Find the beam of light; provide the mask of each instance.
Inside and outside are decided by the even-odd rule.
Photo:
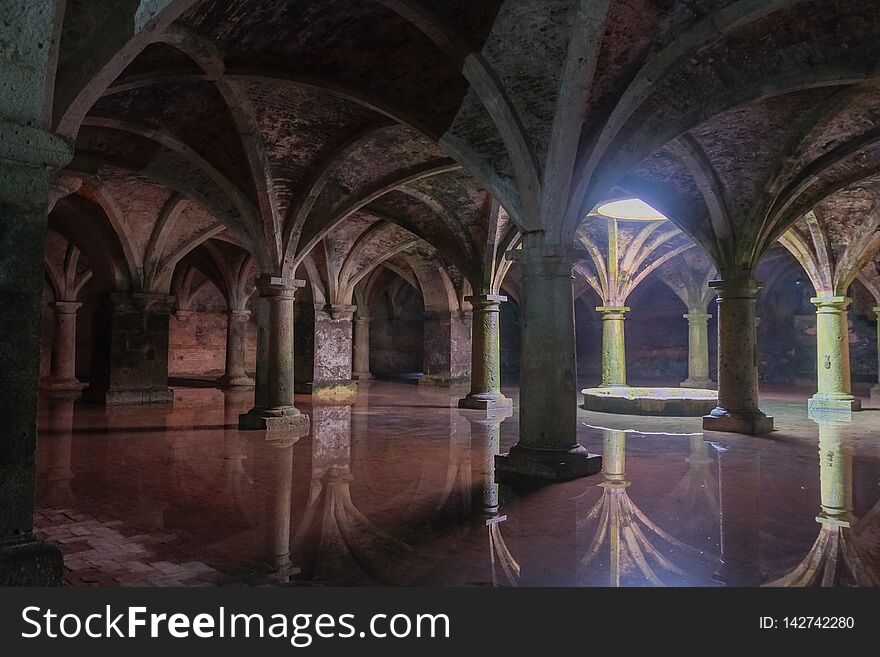
[[[668,219],[664,215],[640,199],[633,198],[614,201],[600,205],[596,212],[601,215],[607,217],[621,220],[642,221],[662,221]]]

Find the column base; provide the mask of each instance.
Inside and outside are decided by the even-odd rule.
[[[709,378],[688,378],[680,383],[679,386],[683,388],[703,389],[712,390],[717,389],[717,383]]]
[[[0,544],[0,586],[61,586],[63,573],[63,559],[61,551],[55,546],[31,536],[24,540],[9,544]]]
[[[357,383],[352,380],[347,381],[321,382],[311,384],[311,393],[314,399],[342,402],[353,401],[357,398]]]
[[[418,381],[418,385],[425,385],[445,387],[450,387],[460,385],[470,385],[470,378],[466,376],[462,377],[454,377],[449,374],[428,374],[420,377]]]
[[[46,392],[74,392],[81,391],[89,385],[74,378],[70,379],[61,379],[47,378],[40,381],[40,390]]]
[[[851,395],[845,396],[834,396],[820,393],[816,393],[808,400],[808,408],[810,411],[815,410],[822,410],[861,411],[861,400]]]
[[[512,408],[513,401],[499,392],[497,393],[470,393],[465,397],[457,401],[458,408],[480,410],[500,410]]]
[[[223,375],[216,381],[219,388],[227,388],[254,387],[255,383],[253,379],[245,375],[243,376],[233,376]]]
[[[352,378],[357,381],[367,381],[371,380],[375,378],[371,372],[352,372]]]
[[[770,433],[774,430],[773,418],[765,415],[761,410],[750,413],[731,411],[717,406],[710,414],[703,416],[703,431],[713,431],[751,435],[762,435]]]
[[[310,419],[308,415],[303,414],[294,406],[266,409],[260,408],[253,408],[247,413],[239,415],[239,430],[254,430],[294,432],[306,434],[310,429]]]
[[[146,404],[169,404],[173,403],[174,397],[174,393],[172,389],[167,387],[151,387],[149,388],[138,388],[110,389],[105,396],[105,402],[107,405]]]
[[[539,449],[514,445],[508,454],[495,456],[496,478],[501,481],[521,481],[525,479],[538,479],[559,482],[596,474],[602,469],[602,457],[588,452],[580,445],[570,449]]]

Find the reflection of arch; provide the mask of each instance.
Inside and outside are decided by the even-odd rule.
[[[803,560],[790,572],[763,585],[772,587],[839,586],[880,586],[880,563],[862,546],[853,512],[852,492],[853,487],[852,452],[844,429],[851,421],[842,414],[813,412],[811,416],[819,427],[819,468],[821,499],[821,509],[815,521],[820,524],[819,535]]]
[[[588,521],[598,520],[598,525],[586,553],[579,564],[583,570],[596,558],[607,539],[609,555],[609,585],[620,587],[622,576],[635,567],[645,579],[655,586],[666,586],[652,567],[649,560],[665,571],[684,577],[686,573],[664,556],[655,543],[657,539],[684,552],[700,555],[699,551],[683,543],[663,530],[646,516],[630,499],[627,490],[631,482],[626,479],[625,464],[626,432],[617,430],[605,430],[603,441],[603,482],[597,485],[603,489],[600,497],[584,518],[578,521],[578,530],[584,529]]]

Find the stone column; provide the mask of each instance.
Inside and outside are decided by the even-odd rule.
[[[603,325],[602,359],[602,387],[626,386],[626,362],[624,326],[625,314],[631,308],[623,306],[600,306],[595,309],[602,314]]]
[[[716,385],[709,376],[709,352],[707,323],[711,315],[701,311],[692,309],[682,316],[688,321],[688,378],[681,382],[680,386],[685,388],[714,389]]]
[[[3,116],[0,120],[0,274],[0,334],[0,418],[0,582],[0,586],[39,585],[58,585],[62,578],[62,556],[57,548],[36,538],[33,534],[36,429],[41,341],[41,316],[49,169],[65,165],[72,156],[72,146],[57,136],[27,125],[11,123]],[[16,81],[36,76],[26,68],[18,68],[15,59],[25,57],[28,51],[17,48],[14,41],[5,48],[8,65],[16,69]],[[9,20],[0,30],[3,37],[16,35],[16,16],[6,16]],[[35,44],[34,37],[29,31],[25,38]],[[7,94],[18,86],[7,86]],[[16,97],[17,107],[22,98]]]
[[[294,297],[296,289],[305,285],[305,281],[271,276],[261,276],[258,282],[258,289],[261,299],[267,305],[265,325],[260,327],[258,342],[257,370],[255,394],[255,407],[239,417],[239,428],[247,430],[292,431],[307,433],[309,428],[309,418],[297,409],[294,402]]]
[[[370,319],[367,315],[355,318],[353,327],[354,333],[353,358],[353,369],[352,378],[359,381],[367,381],[374,378],[370,371]]]
[[[50,376],[41,382],[41,389],[45,391],[78,391],[87,386],[76,378],[76,325],[77,311],[83,304],[69,301],[58,301],[51,304],[53,309],[55,322],[50,363]]]
[[[424,350],[423,375],[419,380],[420,385],[450,386],[468,383],[470,372],[470,358],[471,320],[470,313],[458,312],[429,311],[424,314]]]
[[[878,383],[877,383],[871,387],[870,394],[872,401],[880,400],[880,306],[872,308],[877,318],[877,340],[878,362]]]
[[[472,304],[473,309],[471,351],[471,389],[467,396],[458,402],[458,407],[483,410],[510,408],[513,402],[501,393],[500,356],[500,304],[508,299],[504,296],[483,294],[465,298]]]
[[[713,281],[710,285],[717,291],[718,317],[718,406],[703,418],[703,430],[720,431],[756,435],[766,434],[773,430],[773,419],[765,415],[759,407],[755,307],[758,284],[751,277]]]
[[[520,423],[519,441],[507,454],[496,457],[497,473],[503,477],[534,477],[558,481],[594,474],[601,469],[601,456],[589,454],[577,441],[577,391],[572,275],[572,262],[568,256],[528,244],[538,236],[526,233],[524,249],[519,255],[523,273],[520,397],[519,401]]]
[[[356,306],[344,304],[328,304],[315,309],[313,374],[311,393],[315,398],[340,402],[352,401],[357,396],[357,387],[352,378],[352,319]]]
[[[107,405],[166,403],[173,403],[173,392],[168,386],[169,319],[172,308],[173,297],[161,294],[141,293],[113,293],[111,297],[113,305],[109,387],[104,399]]]
[[[861,401],[852,395],[851,388],[850,362],[848,332],[848,317],[847,308],[851,302],[850,298],[842,296],[822,296],[812,298],[811,302],[817,306],[816,326],[817,350],[817,391],[809,401],[809,408],[814,409],[822,409],[856,411],[861,409]]]
[[[224,388],[253,386],[255,381],[246,375],[245,368],[247,328],[250,312],[246,310],[228,310],[227,315],[227,326],[225,372],[218,382],[219,386]]]

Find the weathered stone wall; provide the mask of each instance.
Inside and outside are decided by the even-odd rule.
[[[219,376],[223,374],[225,365],[227,318],[225,313],[206,313],[196,312],[183,318],[173,315],[170,320],[169,335],[169,376]],[[254,321],[250,320],[247,325],[246,354],[246,371],[254,372],[256,357],[256,326]]]
[[[377,297],[370,307],[370,369],[375,374],[381,374],[422,371],[424,350],[424,330],[423,307],[421,299],[415,291],[407,288],[397,300],[396,312],[392,313],[383,294]]]

